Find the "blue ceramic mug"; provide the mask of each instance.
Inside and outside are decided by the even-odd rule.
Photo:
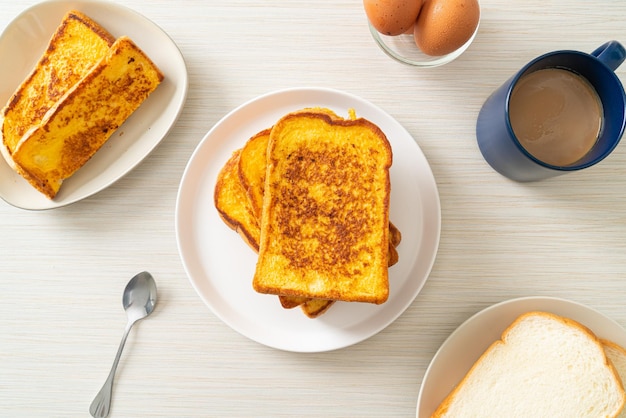
[[[610,41],[601,46],[590,54],[576,51],[554,51],[541,56],[531,61],[495,91],[484,103],[477,119],[476,134],[479,147],[484,158],[497,172],[511,179],[522,182],[541,180],[592,166],[601,161],[610,154],[620,141],[626,125],[626,97],[623,86],[614,71],[626,59],[626,50],[618,41]],[[587,154],[575,163],[565,166],[552,165],[539,160],[532,155],[521,145],[512,128],[509,111],[509,107],[512,93],[521,78],[533,72],[548,68],[567,69],[585,78],[596,91],[602,107],[602,124],[595,144]]]

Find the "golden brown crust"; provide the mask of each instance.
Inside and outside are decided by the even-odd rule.
[[[392,161],[390,145],[381,130],[375,125],[363,119],[349,120],[338,120],[321,113],[298,112],[284,117],[272,129],[267,155],[268,167],[264,199],[259,261],[253,284],[257,291],[288,296],[305,296],[311,298],[382,303],[388,298],[387,268],[389,241],[388,211],[390,186],[388,171]]]

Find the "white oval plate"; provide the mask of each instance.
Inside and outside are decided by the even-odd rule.
[[[235,330],[253,340],[270,347],[297,352],[319,352],[341,348],[361,341],[379,332],[396,319],[412,302],[426,281],[435,259],[440,235],[440,203],[435,180],[425,157],[409,133],[388,114],[365,100],[340,91],[316,88],[287,89],[265,95],[246,103],[229,113],[210,130],[193,153],[181,180],[176,207],[176,230],[178,246],[183,264],[193,286],[214,314]],[[390,269],[390,298],[382,305],[359,303],[336,303],[318,319],[308,319],[299,308],[284,310],[276,297],[257,293],[251,287],[257,256],[235,232],[229,229],[220,218],[214,206],[213,198],[214,186],[218,173],[233,151],[242,147],[249,138],[263,129],[269,128],[281,117],[289,112],[312,106],[326,107],[347,118],[350,107],[359,115],[378,125],[388,137],[393,150],[393,164],[390,171],[391,187],[390,219],[402,232],[402,241],[398,247],[399,262]]]
[[[503,331],[521,314],[532,311],[544,311],[567,317],[581,323],[593,331],[598,337],[610,340],[626,348],[626,331],[616,322],[599,312],[584,305],[564,299],[549,297],[526,297],[506,301],[493,305],[475,314],[455,330],[442,345],[433,358],[424,376],[418,397],[416,417],[421,418],[430,417],[442,401],[465,375],[480,356],[492,343],[500,338]]]
[[[187,92],[188,80],[185,62],[177,47],[167,34],[151,21],[134,11],[118,4],[105,1],[70,1],[56,0],[37,4],[22,12],[7,26],[0,36],[0,107],[4,106],[13,93],[34,67],[47,46],[52,35],[67,12],[73,9],[79,10],[99,23],[115,37],[127,35],[151,58],[164,74],[163,82],[129,119],[115,132],[93,158],[64,183],[54,200],[50,200],[33,188],[20,176],[14,172],[4,160],[0,157],[0,197],[8,203],[20,208],[33,210],[52,209],[70,204],[90,196],[104,189],[125,175],[137,165],[161,142],[175,122],[184,104]]]

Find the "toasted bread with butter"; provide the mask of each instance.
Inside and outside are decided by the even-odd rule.
[[[382,303],[388,299],[389,200],[390,190],[389,169],[392,162],[392,152],[388,140],[378,127],[365,119],[337,120],[319,112],[299,112],[282,117],[272,128],[267,151],[267,166],[262,215],[259,256],[252,285],[256,291],[263,293],[319,299]]]
[[[141,105],[151,92],[155,90],[163,79],[163,75],[156,66],[132,40],[124,36],[117,39],[104,57],[49,110],[40,122],[31,128],[18,143],[13,153],[13,159],[20,173],[32,185],[50,199],[54,198],[64,180],[85,164],[123,122]]]
[[[46,50],[30,74],[15,91],[1,113],[2,123],[0,132],[2,139],[0,149],[9,166],[14,167],[12,155],[17,145],[28,129],[40,122],[48,110],[97,63],[107,54],[115,38],[103,28],[91,19],[78,11],[70,11],[64,17],[61,23],[52,36]]]

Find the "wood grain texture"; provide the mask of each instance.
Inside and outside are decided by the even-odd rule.
[[[391,61],[376,45],[369,34],[361,1],[309,1],[124,0],[123,4],[150,18],[170,35],[185,56],[190,78],[188,100],[179,120],[163,143],[135,170],[105,191],[69,207],[43,212],[28,212],[0,203],[0,370],[0,415],[15,417],[83,417],[110,369],[126,320],[121,304],[121,290],[133,274],[147,268],[158,280],[160,301],[153,316],[134,327],[122,357],[114,390],[112,417],[346,417],[413,417],[421,380],[433,355],[448,335],[470,315],[496,302],[520,296],[551,295],[585,303],[626,326],[626,152],[623,145],[598,167],[534,184],[517,184],[499,176],[483,161],[475,140],[475,119],[485,98],[529,59],[555,49],[592,50],[611,38],[626,42],[626,2],[607,0],[594,1],[483,0],[480,30],[472,46],[458,60],[436,69],[420,70]],[[352,347],[324,354],[296,354],[265,348],[230,329],[208,310],[187,280],[175,245],[174,212],[178,184],[189,157],[206,132],[228,112],[251,98],[279,89],[301,86],[331,87],[359,95],[390,113],[411,133],[428,158],[438,183],[442,209],[441,243],[432,274],[417,299],[397,321],[376,336]],[[34,1],[19,0],[3,4],[0,29]],[[626,81],[626,65],[616,71]]]

